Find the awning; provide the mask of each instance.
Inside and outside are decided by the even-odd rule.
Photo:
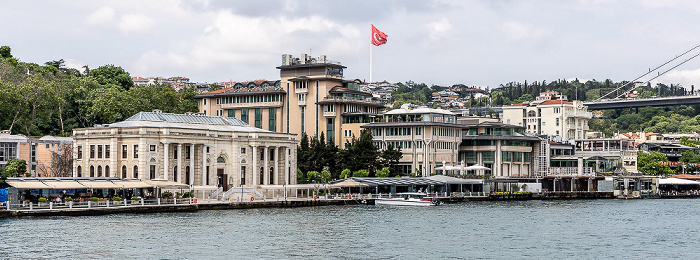
[[[125,189],[142,188],[150,188],[155,187],[152,185],[142,181],[114,181],[113,183],[117,185],[118,186],[120,186]]]
[[[7,184],[18,189],[50,189],[52,188],[39,181],[6,181]]]
[[[147,180],[143,182],[150,184],[154,187],[163,188],[187,188],[191,187],[187,184],[180,183],[166,180],[159,180],[154,179],[150,180]]]
[[[96,189],[121,189],[122,187],[117,185],[110,181],[79,181],[79,183],[89,188]]]
[[[665,185],[663,184],[670,185],[700,185],[700,182],[683,179],[673,178],[662,178],[664,179],[659,179],[658,185]]]
[[[44,181],[44,183],[53,189],[83,189],[87,188],[87,187],[75,181]]]
[[[352,179],[345,179],[343,181],[329,185],[330,188],[334,188],[353,187],[367,187],[370,185],[363,183],[362,183]]]
[[[465,179],[442,175],[433,175],[435,176],[426,177],[424,178],[437,181],[444,182],[448,184],[464,184],[468,185],[473,184],[483,184],[483,179]]]

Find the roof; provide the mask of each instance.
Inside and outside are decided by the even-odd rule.
[[[529,106],[552,105],[562,105],[560,104],[567,105],[573,105],[573,103],[568,101],[558,100],[543,100],[545,101],[539,100],[541,101],[534,101],[526,102],[515,104],[513,104],[505,107]]]
[[[270,131],[252,127],[239,119],[231,117],[209,116],[194,114],[178,114],[155,112],[140,112],[135,115],[123,121],[107,125],[106,127],[122,128],[131,127],[170,127],[175,128],[198,129],[205,128],[211,130],[226,131],[249,132],[262,132],[266,133]]]
[[[700,180],[700,176],[687,174],[680,174],[678,175],[670,176],[667,178],[677,178],[681,179],[696,180]]]
[[[670,185],[700,185],[700,182],[690,180],[675,178],[661,178],[663,179],[659,179],[658,184],[661,185],[665,184]]]
[[[446,183],[444,182],[430,179],[426,178],[409,178],[405,177],[401,178],[387,178],[365,177],[352,177],[351,179],[361,183],[367,184],[371,186],[394,185],[400,186],[417,185],[443,185]]]
[[[459,124],[451,123],[438,122],[422,121],[410,121],[408,122],[374,122],[367,124],[362,125],[361,128],[365,128],[386,127],[411,126],[440,126],[456,128],[464,128],[464,126]]]
[[[31,177],[27,178],[7,178],[7,184],[13,187],[20,189],[84,189],[88,188],[99,189],[111,189],[150,188],[154,187],[165,188],[188,188],[190,185],[170,181],[153,179],[144,181],[134,180],[129,180],[112,177],[46,177],[44,178]]]
[[[456,115],[456,114],[444,109],[437,109],[425,107],[418,107],[420,108],[412,109],[410,110],[401,108],[392,110],[385,113],[383,114],[388,115],[394,115],[415,114],[429,114],[427,113],[434,114],[452,115]]]
[[[483,179],[466,179],[458,178],[450,176],[442,175],[435,175],[428,177],[424,178],[442,182],[449,184],[483,184]]]

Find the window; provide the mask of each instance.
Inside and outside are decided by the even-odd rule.
[[[245,147],[241,147],[241,154],[245,154],[246,152],[246,148]]]
[[[97,168],[98,176],[96,177],[102,177],[102,166],[98,166]]]
[[[122,158],[125,159],[127,158],[128,150],[128,146],[126,145],[122,145]]]
[[[133,145],[133,158],[138,158],[139,154],[138,153],[138,145]]]
[[[110,154],[111,150],[110,149],[110,145],[105,145],[105,158],[110,158]]]
[[[348,129],[345,129],[344,132],[344,137],[352,137],[352,130]]]
[[[275,132],[276,130],[276,108],[272,107],[274,108],[269,108],[269,131]]]
[[[127,167],[128,166],[124,165],[122,167],[122,178],[125,179],[127,178]]]
[[[190,159],[190,146],[186,146],[185,151],[185,159]]]
[[[305,107],[301,107],[300,109],[301,119],[301,133],[304,133],[305,131]]]
[[[97,158],[102,158],[103,151],[103,147],[102,145],[98,145],[97,147],[98,151],[97,154]]]
[[[190,166],[186,166],[185,177],[185,183],[189,184],[191,183],[190,174]]]
[[[156,145],[150,145],[150,151],[152,152],[156,151]]]
[[[556,118],[556,126],[559,126],[560,124],[560,119],[558,118]]]
[[[90,159],[94,159],[95,157],[95,145],[90,145]]]
[[[173,180],[174,182],[178,182],[178,174],[179,176],[177,169],[178,169],[176,165],[173,170]]]
[[[150,172],[149,170],[150,174],[149,179],[155,179],[156,177],[156,165],[150,165]]]
[[[326,143],[330,144],[334,140],[335,136],[334,133],[334,118],[327,118],[327,132],[326,139],[327,137]]]
[[[105,177],[110,177],[110,168],[107,164],[105,167]]]
[[[256,108],[255,111],[255,127],[258,128],[262,128],[262,108]]]
[[[78,146],[77,155],[77,159],[82,159],[83,151],[82,146]],[[0,159],[2,161],[7,161],[4,159]]]
[[[240,119],[247,124],[249,124],[248,113],[248,109],[241,109],[241,117]]]
[[[77,166],[77,177],[82,177],[82,168],[79,164],[79,166]]]
[[[90,177],[95,177],[95,171],[94,166],[90,166]]]
[[[245,185],[246,166],[241,166],[240,175],[240,183],[241,185]]]
[[[235,110],[231,109],[229,109],[228,111],[227,109],[228,117],[235,117]]]
[[[139,177],[138,166],[136,165],[134,165],[133,170],[133,178],[138,179]]]

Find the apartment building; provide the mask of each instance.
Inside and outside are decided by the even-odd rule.
[[[589,129],[588,122],[592,117],[592,113],[587,111],[587,107],[580,101],[575,101],[571,102],[562,100],[537,100],[539,101],[525,102],[503,107],[503,123],[522,126],[527,133],[537,135],[560,136],[563,141],[578,139],[585,139]]]

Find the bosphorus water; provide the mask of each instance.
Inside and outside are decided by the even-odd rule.
[[[473,202],[451,203],[435,207],[355,206],[335,206],[292,208],[272,208],[149,214],[133,214],[75,217],[33,217],[0,219],[3,240],[0,244],[0,258],[15,259],[51,258],[56,259],[293,259],[531,259],[551,258],[578,259],[666,259],[670,258],[699,259],[700,199],[677,199],[673,200],[588,200]]]

